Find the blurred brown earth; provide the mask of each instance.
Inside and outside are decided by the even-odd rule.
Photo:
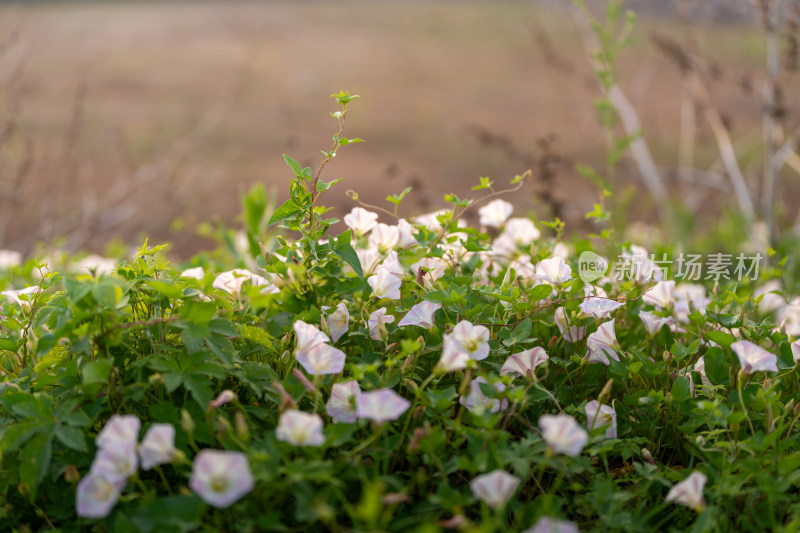
[[[575,163],[592,164],[602,171],[607,139],[595,116],[594,101],[601,95],[569,12],[521,2],[285,1],[264,2],[11,4],[0,8],[0,246],[29,251],[36,241],[65,236],[64,246],[99,250],[113,236],[135,243],[148,234],[154,242],[172,240],[177,253],[184,256],[208,245],[194,230],[199,222],[236,223],[241,193],[254,183],[263,183],[282,200],[287,196],[289,175],[280,154],[288,153],[304,164],[317,166],[334,130],[332,93],[344,88],[363,97],[352,105],[345,134],[368,142],[343,148],[326,171],[326,179],[344,178],[325,200],[341,216],[354,205],[343,192],[354,188],[366,202],[384,204],[383,197],[411,185],[415,188],[401,211],[408,215],[441,208],[445,191],[470,198],[469,188],[485,175],[501,184],[532,166],[538,183],[511,198],[519,212],[550,218],[555,212],[573,228],[581,228],[598,195],[597,187],[574,171]],[[680,114],[681,76],[672,61],[654,47],[652,34],[670,35],[724,68],[725,75],[710,83],[714,104],[731,130],[743,169],[756,189],[760,168],[760,108],[757,100],[733,80],[763,72],[763,38],[754,24],[725,25],[670,18],[642,20],[619,62],[619,81],[640,114],[648,142],[665,176],[675,175]],[[733,204],[732,199],[699,185],[671,185],[677,196],[689,195],[711,214]],[[722,172],[712,134],[699,118],[696,166]],[[797,175],[786,174],[779,195],[788,217],[796,210]],[[630,218],[652,220],[653,200],[636,188]],[[787,121],[795,120],[797,75],[787,80]],[[624,160],[617,187],[639,184],[634,166]]]

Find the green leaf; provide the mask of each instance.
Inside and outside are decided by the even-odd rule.
[[[386,197],[386,200],[394,204],[395,205],[399,205],[400,203],[405,197],[412,189],[412,187],[406,187],[400,194],[390,195]]]
[[[184,532],[196,530],[200,525],[207,506],[195,495],[179,496],[161,496],[150,504],[141,508],[137,514],[130,518],[138,528],[145,532],[178,531]]]
[[[93,361],[86,364],[81,368],[82,380],[83,384],[85,385],[108,382],[108,378],[113,367],[113,359],[103,359],[101,360]]]
[[[295,203],[292,199],[288,199],[273,213],[268,222],[269,226],[273,225],[278,222],[294,215],[300,212],[301,208],[295,204]]]
[[[283,158],[287,165],[291,168],[294,173],[296,177],[301,178],[303,173],[301,165],[295,160],[287,154],[282,154]]]
[[[550,295],[553,291],[553,287],[547,284],[535,285],[530,291],[529,294],[532,301],[538,301],[543,299]]]
[[[674,400],[681,402],[691,399],[691,391],[689,378],[685,376],[679,376],[673,383],[671,390],[671,394]]]
[[[207,325],[213,318],[217,310],[216,305],[212,302],[188,301],[180,307],[180,316],[187,322],[191,324],[203,326]]]
[[[736,338],[731,334],[720,331],[710,331],[705,333],[706,339],[710,340],[724,347],[729,348],[732,343],[736,341]]]
[[[720,348],[712,348],[703,356],[705,364],[705,372],[710,382],[715,385],[726,385],[730,380],[730,363]]]
[[[363,271],[358,256],[350,243],[352,237],[351,230],[348,229],[339,236],[335,241],[334,247],[332,249],[333,253],[351,266],[354,270],[359,278],[363,280]]]
[[[74,427],[59,425],[55,425],[55,436],[66,446],[80,452],[88,452],[88,449],[84,434],[81,429]]]
[[[706,315],[711,318],[724,327],[729,328],[737,328],[742,326],[742,321],[740,317],[735,315],[722,314],[718,314],[707,310]]]
[[[250,341],[268,348],[273,348],[273,337],[265,330],[257,327],[241,324],[240,327],[242,337]]]
[[[52,447],[52,439],[53,435],[52,430],[38,434],[30,439],[20,452],[20,460],[19,473],[21,482],[28,487],[32,501],[36,499],[36,493],[39,485],[44,478],[50,462]]]

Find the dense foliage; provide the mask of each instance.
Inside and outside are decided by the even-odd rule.
[[[245,198],[246,241],[242,255],[201,256],[181,270],[170,266],[161,247],[142,246],[133,258],[108,266],[95,263],[82,272],[59,260],[0,268],[0,363],[4,381],[0,392],[0,529],[12,531],[237,531],[366,530],[569,531],[568,520],[582,530],[623,531],[797,530],[800,525],[800,439],[797,366],[800,355],[800,304],[771,281],[781,269],[762,267],[757,280],[708,279],[709,286],[673,282],[642,248],[596,236],[592,247],[609,258],[638,265],[633,275],[578,276],[580,254],[590,249],[588,241],[567,242],[558,221],[538,227],[528,218],[510,218],[512,208],[484,177],[475,202],[448,195],[449,210],[388,225],[408,191],[392,196],[383,223],[376,212],[357,207],[343,220],[349,229],[331,237],[319,195],[333,184],[320,180],[321,168],[350,140],[341,136],[351,95],[337,94],[339,130],[317,174],[285,156],[293,174],[289,200],[271,213],[262,189]],[[474,207],[481,213],[478,229],[463,223],[463,214]],[[528,174],[514,178],[511,191],[526,185]]]

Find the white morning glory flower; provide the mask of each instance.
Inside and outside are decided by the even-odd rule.
[[[590,431],[599,428],[606,428],[605,437],[610,439],[617,438],[617,419],[615,410],[609,405],[604,404],[600,406],[598,400],[593,400],[585,405],[585,411],[587,418],[587,427]]]
[[[406,273],[402,265],[399,260],[398,253],[392,249],[387,255],[385,259],[381,262],[379,267],[387,270],[393,275],[402,280]]]
[[[552,452],[573,456],[579,455],[588,441],[589,435],[578,423],[572,416],[564,414],[557,415],[542,415],[539,420],[539,425],[543,433],[543,438]]]
[[[793,360],[795,363],[800,362],[800,340],[798,340],[791,343],[791,349],[793,356]]]
[[[204,270],[202,266],[190,268],[181,272],[179,276],[181,277],[200,280],[204,278],[205,274]]]
[[[483,226],[494,227],[498,228],[503,225],[513,212],[513,206],[508,202],[501,199],[495,199],[479,209],[479,216],[480,214],[479,224]]]
[[[417,280],[423,275],[423,283],[426,288],[431,288],[436,280],[444,274],[448,267],[448,263],[444,260],[440,258],[430,257],[425,257],[411,265],[411,270]]]
[[[356,252],[364,275],[369,275],[374,271],[378,264],[378,259],[380,258],[380,254],[377,248],[370,247],[366,249],[357,249]]]
[[[731,344],[731,348],[737,355],[739,359],[741,367],[741,371],[745,374],[752,374],[758,371],[778,372],[776,355],[751,342],[742,340]]]
[[[400,235],[399,228],[396,226],[392,226],[382,223],[378,223],[373,229],[369,238],[369,246],[377,249],[381,251],[389,250],[398,244]]]
[[[349,325],[349,312],[345,303],[346,302],[340,302],[337,306],[335,311],[323,319],[330,335],[332,342],[336,342],[348,331]]]
[[[362,392],[356,380],[335,383],[332,387],[330,397],[326,407],[327,414],[336,421],[350,423],[355,422],[356,418],[355,398]]]
[[[9,269],[21,265],[23,257],[21,253],[13,250],[2,249],[0,252],[0,269]]]
[[[156,423],[149,427],[142,441],[139,446],[139,454],[141,461],[141,465],[144,470],[149,470],[158,465],[171,463],[175,455],[175,429],[171,424],[161,423]]]
[[[4,296],[13,303],[21,307],[25,306],[26,307],[30,305],[30,301],[33,297],[33,295],[41,291],[40,286],[31,286],[23,289],[13,290],[8,290],[0,292],[0,296]],[[20,296],[25,296],[27,299],[20,299]]]
[[[129,444],[135,447],[138,441],[139,433],[141,425],[140,419],[135,415],[115,415],[111,416],[97,436],[95,441],[98,448],[112,447]]]
[[[670,490],[666,498],[666,502],[674,502],[691,508],[700,513],[705,508],[706,504],[703,494],[703,490],[707,481],[706,475],[699,471],[694,471],[684,480],[674,485]]]
[[[408,312],[400,321],[397,325],[400,327],[412,325],[422,327],[426,329],[431,329],[434,325],[434,313],[441,308],[441,304],[439,304],[427,301],[424,301],[412,307]]]
[[[645,303],[654,305],[660,308],[666,308],[672,305],[675,302],[673,294],[675,287],[675,281],[670,280],[668,281],[660,281],[650,289],[646,290],[642,296],[642,301]]]
[[[639,316],[645,327],[647,334],[650,336],[656,335],[661,329],[665,325],[671,326],[674,320],[670,317],[662,317],[654,314],[654,313],[646,311],[639,311]]]
[[[382,331],[385,331],[385,324],[392,323],[396,320],[393,315],[388,315],[385,307],[383,307],[370,314],[367,325],[370,337],[374,340],[382,341]]]
[[[208,504],[218,508],[226,508],[251,491],[255,485],[247,456],[242,452],[204,449],[199,452],[194,461],[189,486],[197,494]]]
[[[343,218],[344,223],[357,235],[364,235],[376,226],[378,218],[378,214],[359,207],[354,207],[349,214],[345,215]]]
[[[470,382],[468,395],[459,397],[459,403],[467,408],[470,412],[482,412],[487,410],[492,413],[496,413],[507,408],[508,404],[508,400],[495,398],[490,398],[483,393],[480,386],[481,383],[486,384],[489,382],[482,376],[476,378]],[[494,384],[494,388],[499,392],[504,392],[505,386],[500,382]]]
[[[112,481],[124,481],[136,473],[138,466],[138,460],[136,452],[136,443],[124,442],[119,442],[102,448],[100,448],[97,452],[90,468],[91,472],[104,475],[108,479]]]
[[[344,352],[328,344],[320,344],[307,351],[297,351],[295,355],[296,359],[303,367],[306,372],[312,375],[318,375],[335,374],[339,373],[343,370],[346,356]]]
[[[417,232],[416,228],[404,219],[399,219],[397,225],[399,233],[399,238],[397,246],[401,248],[408,248],[417,244],[414,234]]]
[[[293,327],[296,337],[296,352],[307,352],[320,345],[329,343],[329,338],[321,331],[316,327],[301,320],[294,321]]]
[[[470,483],[470,487],[474,496],[488,505],[492,509],[497,510],[503,507],[511,498],[522,480],[502,470],[495,470],[489,473],[477,476]]]
[[[278,425],[276,429],[276,436],[278,440],[289,443],[296,446],[320,446],[325,442],[325,437],[323,431],[323,420],[319,415],[308,413],[294,409],[288,409],[280,415]]]
[[[423,225],[428,231],[435,232],[442,230],[442,226],[437,217],[447,214],[447,209],[434,212],[414,217],[412,222],[416,225]]]
[[[554,316],[556,324],[564,338],[571,343],[575,343],[583,339],[585,335],[585,327],[581,326],[569,325],[568,319],[565,308],[560,307],[555,310]]]
[[[95,271],[98,275],[103,274],[108,274],[114,271],[117,265],[117,261],[97,255],[91,254],[76,262],[73,266],[75,272],[91,273],[91,271]]]
[[[437,366],[440,369],[445,372],[451,372],[467,368],[467,364],[471,360],[469,356],[452,345],[448,345],[446,344]]]
[[[535,368],[540,365],[547,363],[549,357],[545,350],[541,347],[535,347],[509,356],[502,366],[500,375],[516,373],[525,378],[533,379],[535,375]]]
[[[357,417],[367,419],[380,424],[390,421],[396,420],[411,407],[411,403],[391,389],[380,389],[373,391],[359,394],[356,398],[356,409]]]
[[[462,353],[475,360],[482,360],[489,356],[489,344],[490,332],[486,327],[478,325],[473,325],[470,321],[463,320],[456,325],[451,334],[444,336],[444,352],[448,352],[454,350]]]
[[[566,264],[563,257],[551,257],[551,258],[543,260],[536,266],[536,277],[551,284],[561,284],[571,280],[572,271],[570,266]]]
[[[521,217],[517,217],[506,220],[505,228],[502,234],[512,239],[515,245],[524,246],[528,246],[541,236],[541,233],[530,219]]]
[[[618,347],[614,326],[615,318],[600,325],[596,331],[589,335],[587,341],[588,353],[586,359],[590,362],[599,362],[608,365],[610,364],[609,357],[619,362],[619,357],[614,349]]]
[[[86,518],[103,518],[108,515],[117,501],[125,484],[125,480],[113,480],[102,473],[91,473],[83,477],[77,485],[76,498],[76,511],[78,516]]]
[[[395,300],[401,298],[401,293],[400,289],[402,281],[387,269],[382,267],[378,267],[376,274],[368,278],[368,282],[373,291],[374,295],[379,299],[386,299]]]
[[[676,285],[673,293],[675,298],[674,311],[678,320],[685,323],[689,321],[690,307],[690,303],[694,306],[697,311],[701,313],[705,313],[707,306],[711,303],[710,299],[706,297],[706,290],[703,285],[690,283],[681,283]]]
[[[556,519],[545,516],[539,519],[534,526],[522,532],[525,533],[579,533],[578,526],[571,522]]]
[[[261,294],[273,294],[281,291],[265,278],[246,269],[235,269],[233,270],[220,273],[215,279],[212,285],[215,288],[227,292],[232,295],[236,296],[240,295],[243,286],[245,282],[250,281],[253,286],[259,287],[263,287],[260,291]]]
[[[588,298],[582,302],[579,306],[582,312],[597,319],[605,319],[614,311],[619,308],[624,306],[624,303],[604,298]]]

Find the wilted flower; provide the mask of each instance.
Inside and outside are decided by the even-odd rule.
[[[374,391],[359,394],[356,398],[356,412],[358,418],[365,418],[380,424],[397,419],[410,408],[411,404],[408,400],[399,395],[391,389],[379,389]]]
[[[751,374],[758,371],[778,372],[777,363],[777,356],[755,344],[743,340],[731,343],[731,348],[737,355],[739,359],[741,367],[741,371],[745,374]]]
[[[585,405],[585,411],[587,418],[587,426],[590,430],[606,427],[605,438],[617,438],[617,420],[615,410],[609,405],[603,404],[601,406],[597,400],[593,400]]]
[[[543,348],[539,347],[534,348],[520,352],[516,354],[509,356],[502,366],[500,373],[501,375],[515,373],[523,377],[530,378],[534,376],[536,367],[547,362],[550,358]]]
[[[398,244],[400,235],[399,228],[396,226],[392,226],[382,223],[378,223],[373,229],[369,238],[369,246],[377,249],[381,251],[389,250]]]
[[[357,235],[362,235],[370,231],[376,226],[378,218],[378,214],[359,207],[354,207],[349,214],[345,215],[343,218],[344,223]]]
[[[362,392],[356,380],[351,380],[344,382],[337,382],[332,386],[330,398],[326,406],[327,414],[336,421],[350,423],[355,422],[356,418],[355,398]]]
[[[379,299],[392,299],[390,300],[400,299],[401,295],[400,289],[402,281],[387,269],[382,267],[378,267],[376,274],[368,278],[368,282],[373,291],[374,295]]]
[[[441,304],[439,304],[427,301],[424,301],[412,307],[406,315],[402,318],[398,324],[399,327],[407,326],[411,325],[418,326],[428,329],[432,328],[434,324],[434,313],[441,308]]]
[[[522,532],[525,533],[579,533],[578,526],[571,522],[556,519],[545,516],[539,519],[534,526]]]
[[[232,391],[226,389],[219,394],[218,397],[213,400],[209,403],[209,408],[217,409],[222,406],[232,401],[236,398],[236,394]]]
[[[509,500],[521,482],[519,478],[501,470],[495,470],[489,473],[477,476],[469,483],[474,496],[485,503],[490,507],[495,510],[502,508]]]
[[[619,308],[624,306],[624,302],[619,302],[605,298],[588,298],[582,302],[579,306],[582,312],[598,319],[602,319],[606,318],[614,311]]]
[[[573,456],[579,455],[588,441],[589,435],[578,423],[572,416],[564,414],[557,415],[542,415],[539,420],[539,425],[542,430],[544,439],[548,446],[553,452]]]
[[[614,326],[615,319],[613,319],[600,325],[596,331],[588,336],[587,341],[588,353],[586,359],[590,362],[599,362],[606,365],[610,364],[609,357],[619,362],[619,357],[614,349],[618,347]]]
[[[703,494],[703,490],[707,481],[706,475],[699,471],[694,471],[684,480],[674,485],[670,490],[666,498],[666,502],[674,502],[691,508],[698,512],[702,511],[705,508],[706,504]]]
[[[572,272],[571,267],[565,263],[564,258],[560,257],[551,257],[551,258],[543,260],[536,266],[536,277],[544,281],[555,284],[559,284],[564,283],[570,280]]]
[[[242,452],[204,449],[199,452],[194,461],[189,487],[196,493],[208,504],[218,508],[227,508],[253,489],[254,482],[247,456]]]
[[[149,427],[142,441],[139,446],[139,454],[141,461],[141,465],[144,470],[150,470],[155,466],[172,462],[175,455],[175,429],[171,424],[157,423]]]
[[[294,409],[289,409],[280,414],[278,425],[276,429],[276,436],[278,440],[289,443],[296,446],[320,446],[325,442],[325,437],[323,431],[323,420],[319,415],[308,413]]]
[[[577,342],[584,338],[585,334],[585,327],[579,326],[569,325],[565,308],[560,307],[555,310],[554,316],[557,327],[566,340],[573,343]]]
[[[479,223],[484,226],[500,228],[505,223],[513,211],[513,206],[508,202],[501,199],[495,199],[479,209],[480,218]]]
[[[666,308],[674,303],[674,299],[673,292],[675,288],[675,281],[670,280],[668,281],[660,281],[650,289],[646,290],[642,296],[642,301],[645,303],[654,305],[660,308]]]
[[[459,397],[459,403],[464,406],[470,411],[483,411],[487,410],[492,413],[496,413],[507,408],[509,401],[505,399],[491,398],[485,395],[481,389],[480,384],[488,384],[488,381],[483,377],[478,377],[470,382],[468,395]],[[494,387],[498,393],[503,392],[506,387],[500,382],[494,384]]]
[[[95,441],[98,448],[112,447],[129,444],[135,446],[137,442],[141,425],[140,419],[135,415],[115,415],[111,416],[97,436]]]
[[[86,518],[103,518],[107,516],[117,501],[125,484],[125,480],[113,480],[102,473],[90,473],[77,484],[76,499],[76,511],[78,516]]]
[[[224,291],[235,296],[240,295],[243,286],[245,282],[250,281],[253,286],[263,287],[260,291],[261,294],[273,294],[281,291],[278,288],[263,277],[245,269],[234,269],[234,270],[223,272],[217,275],[212,285],[216,289]]]
[[[331,339],[335,344],[348,330],[349,326],[349,313],[345,302],[339,302],[335,311],[323,319],[330,335]]]
[[[475,360],[484,360],[489,354],[489,344],[490,332],[486,327],[478,325],[474,325],[468,321],[464,320],[456,325],[451,334],[444,336],[444,352],[448,352],[452,350],[462,353]]]
[[[314,326],[301,320],[294,321],[293,327],[296,337],[296,352],[307,352],[316,347],[322,344],[327,344],[330,340],[324,333]]]
[[[393,315],[388,315],[385,306],[369,314],[367,328],[368,326],[370,338],[380,341],[382,339],[381,330],[385,331],[385,324],[392,323],[396,320]]]
[[[337,374],[343,370],[346,356],[342,351],[328,344],[320,344],[308,351],[297,351],[295,355],[297,360],[309,374],[314,375]]]
[[[202,266],[191,268],[185,270],[180,273],[180,277],[195,279],[201,280],[204,278],[205,274],[204,270]]]
[[[136,442],[118,442],[116,443],[99,449],[92,463],[90,470],[94,473],[102,474],[108,479],[112,481],[123,481],[135,474],[138,467],[138,460],[136,452]]]

